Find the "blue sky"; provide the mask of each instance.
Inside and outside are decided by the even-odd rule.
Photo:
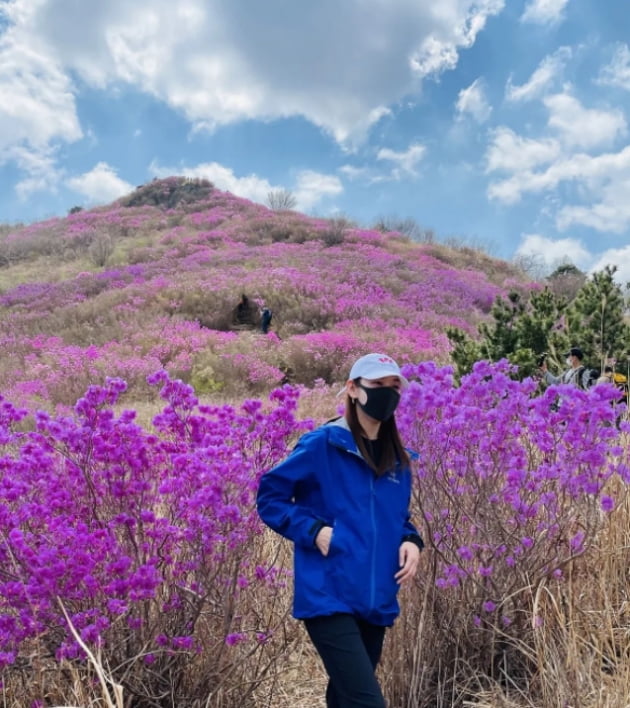
[[[288,189],[296,196],[299,211],[322,216],[343,215],[369,227],[378,218],[412,218],[442,239],[454,238],[482,246],[501,258],[525,257],[544,270],[568,260],[588,271],[616,262],[623,280],[630,280],[630,0],[177,0],[0,0],[0,222],[29,222],[66,213],[71,206],[108,203],[150,179],[174,174],[207,177],[218,187],[265,204],[269,191]]]

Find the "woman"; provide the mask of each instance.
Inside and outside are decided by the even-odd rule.
[[[415,576],[423,543],[409,519],[411,480],[408,455],[401,443],[394,416],[402,388],[408,384],[393,358],[375,353],[361,357],[352,367],[345,388],[345,415],[303,436],[289,457],[262,477],[256,502],[261,519],[272,529],[294,542],[294,617],[304,620],[308,633],[322,659],[329,677],[326,695],[327,707],[347,708],[358,706],[381,708],[386,705],[374,672],[380,657],[386,627],[392,625],[399,612],[396,595],[399,585]]]

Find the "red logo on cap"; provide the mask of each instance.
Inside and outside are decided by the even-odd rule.
[[[394,363],[392,359],[388,357],[380,357],[378,360],[379,362],[384,363]]]

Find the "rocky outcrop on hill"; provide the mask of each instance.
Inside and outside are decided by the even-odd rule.
[[[215,187],[210,181],[205,179],[195,179],[183,177],[171,177],[161,180],[155,179],[148,183],[137,187],[135,191],[121,200],[120,204],[127,207],[148,206],[156,206],[165,209],[172,209],[181,204],[188,204],[207,199]]]

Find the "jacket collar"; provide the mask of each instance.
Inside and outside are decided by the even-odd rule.
[[[358,455],[361,456],[355,441],[345,417],[342,416],[326,423],[325,426],[328,430],[328,439],[330,443],[336,446]]]
[[[330,443],[362,457],[351,432],[347,420],[342,416],[327,422],[325,425],[329,430],[329,435],[328,439]],[[416,451],[405,448],[411,460],[415,461],[419,459],[419,455]]]
[[[358,448],[350,429],[348,422],[342,415],[341,417],[330,420],[323,425],[328,429],[328,440],[331,444],[353,453],[363,459],[363,456]],[[410,459],[415,461],[419,459],[420,455],[415,450],[411,450],[407,447],[405,448]]]

